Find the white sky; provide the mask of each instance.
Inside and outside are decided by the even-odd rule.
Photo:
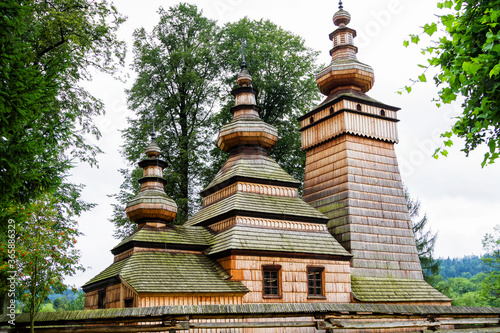
[[[500,162],[482,169],[480,165],[484,151],[475,152],[468,158],[461,152],[458,140],[449,157],[435,160],[431,157],[434,150],[440,143],[439,134],[450,127],[452,115],[460,113],[459,105],[437,108],[431,101],[437,90],[432,83],[414,86],[412,94],[396,95],[396,91],[421,73],[417,63],[425,63],[417,47],[403,48],[403,42],[410,33],[420,33],[419,27],[432,20],[437,12],[436,0],[346,0],[343,7],[353,15],[350,27],[357,30],[358,36],[354,42],[359,48],[358,59],[372,66],[375,71],[375,85],[368,95],[384,103],[401,107],[399,127],[400,142],[396,147],[403,180],[413,197],[419,197],[433,231],[439,232],[435,253],[437,257],[458,257],[481,253],[481,240],[484,234],[492,231],[494,225],[500,223]],[[80,287],[114,261],[110,251],[119,241],[112,238],[113,226],[108,220],[111,216],[113,199],[106,196],[118,192],[123,179],[117,170],[126,165],[119,153],[122,142],[120,130],[127,126],[126,117],[133,114],[127,110],[125,89],[132,85],[134,75],[127,64],[126,70],[132,77],[124,83],[96,74],[93,81],[87,85],[92,94],[105,102],[107,114],[95,120],[103,135],[98,144],[104,152],[100,157],[100,169],[80,165],[73,170],[72,182],[87,184],[82,196],[86,201],[98,203],[97,207],[79,218],[80,229],[85,235],[80,238],[78,244],[82,252],[82,263],[88,270],[66,281]],[[187,2],[195,4],[203,10],[205,16],[217,20],[220,24],[236,21],[245,16],[254,19],[268,19],[304,38],[308,46],[321,52],[319,63],[327,63],[331,60],[328,52],[332,46],[327,35],[335,29],[331,19],[338,6],[337,1],[315,0],[311,1],[285,0],[201,0]],[[158,21],[157,9],[160,5],[167,9],[178,1],[143,1],[121,0],[116,2],[117,9],[129,18],[118,33],[128,44],[128,64],[132,57],[132,34],[134,29],[144,27],[149,31]]]

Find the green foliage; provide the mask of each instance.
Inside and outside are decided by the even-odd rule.
[[[452,305],[459,306],[483,306],[500,307],[500,224],[494,228],[494,232],[486,234],[483,240],[483,249],[486,253],[481,259],[484,265],[478,265],[479,258],[472,256],[466,257],[462,259],[443,259],[439,262],[444,265],[444,269],[440,268],[440,271],[445,272],[452,271],[456,273],[459,269],[464,270],[464,267],[468,267],[469,271],[462,271],[461,277],[451,277],[447,279],[440,275],[431,276],[428,280],[429,283],[444,294],[453,299]],[[452,262],[451,269],[445,269]],[[478,273],[477,267],[483,271]]]
[[[63,231],[74,238],[77,234],[64,231],[70,222],[54,225],[51,219],[67,221],[92,207],[78,199],[82,187],[64,183],[64,177],[77,160],[95,164],[99,148],[87,142],[87,135],[99,138],[100,134],[93,122],[93,117],[104,112],[102,102],[91,95],[79,85],[83,79],[91,79],[90,70],[95,69],[111,74],[116,74],[119,66],[124,64],[125,44],[117,39],[116,32],[123,20],[114,7],[105,0],[92,1],[82,0],[5,0],[0,3],[0,219],[0,242],[5,243],[8,219],[14,219],[19,227],[24,224],[25,228],[19,230],[17,247],[25,252],[24,258],[16,257],[24,275],[25,287],[21,288],[24,303],[29,305],[31,317],[40,309],[40,303],[45,298],[50,278],[56,285],[56,277],[68,273],[79,267],[76,263],[77,255],[61,253],[61,260],[44,260],[49,250],[45,245],[53,243],[57,236],[48,231]],[[0,274],[0,291],[5,289],[5,269]],[[42,234],[45,238],[37,253],[28,246],[41,243]],[[7,255],[2,251],[0,262],[6,261]],[[1,292],[0,300],[5,300],[5,294]],[[71,211],[64,212],[65,207],[71,207]],[[58,198],[60,203],[53,203]]]
[[[465,277],[469,278],[483,272],[487,272],[486,266],[483,263],[480,257],[472,255],[468,256],[464,256],[463,258],[439,258],[439,274],[445,279],[456,277]]]
[[[129,120],[129,127],[123,134],[125,141],[123,156],[132,164],[130,169],[122,170],[125,180],[119,193],[114,196],[120,204],[115,205],[112,221],[116,226],[115,237],[122,238],[128,235],[136,226],[125,217],[124,206],[137,192],[136,180],[141,176],[139,171],[134,169],[148,143],[148,134],[152,128],[153,111],[155,115],[155,125],[160,134],[157,141],[169,165],[163,174],[169,183],[165,188],[166,193],[177,202],[179,208],[176,223],[183,223],[199,206],[199,191],[211,181],[227,158],[227,154],[218,149],[215,139],[218,129],[232,119],[230,109],[235,103],[229,91],[236,85],[236,77],[240,70],[240,53],[241,39],[247,40],[246,57],[248,68],[253,78],[253,86],[259,90],[258,103],[262,108],[261,118],[279,129],[280,140],[270,153],[284,169],[298,179],[302,181],[306,155],[301,152],[298,116],[302,115],[319,98],[313,73],[317,53],[306,47],[302,39],[268,21],[253,21],[245,18],[235,23],[228,23],[221,29],[214,22],[203,17],[194,5],[181,4],[166,10],[160,9],[161,20],[151,33],[139,28],[134,35],[134,67],[138,77],[129,93],[129,106],[139,117]],[[223,111],[215,113],[213,107],[220,105]]]
[[[84,310],[85,297],[85,293],[83,291],[79,290],[75,299],[69,300],[65,297],[61,297],[55,298],[52,302],[53,307],[54,311],[69,311]]]
[[[77,223],[74,219],[74,215],[90,209],[93,205],[79,201],[79,188],[70,188],[69,196],[57,195],[47,195],[26,205],[9,208],[9,214],[15,222],[15,258],[3,263],[0,267],[0,271],[16,271],[18,284],[16,289],[17,299],[23,303],[23,310],[30,313],[30,319],[41,309],[49,294],[56,290],[66,289],[63,280],[65,276],[72,276],[79,270],[84,271],[83,267],[78,263],[80,256],[79,251],[75,249],[76,237],[82,234],[77,230]],[[0,252],[3,256],[8,249],[3,239],[0,248]]]
[[[486,266],[487,265],[490,271],[483,281],[483,285],[482,296],[487,299],[492,306],[500,307],[500,225],[496,225],[493,233],[487,233],[483,239],[483,249],[486,253],[482,259]]]
[[[431,229],[428,229],[427,218],[425,213],[421,219],[420,214],[421,205],[419,199],[412,199],[407,188],[405,186],[405,195],[406,203],[409,213],[412,225],[412,229],[415,237],[415,241],[424,277],[427,281],[432,276],[438,274],[439,270],[439,261],[433,258],[434,247],[437,239],[437,233],[433,233]]]
[[[440,89],[438,93],[439,99],[436,105],[447,104],[456,100],[458,96],[464,96],[463,111],[449,132],[466,141],[463,150],[467,155],[479,146],[487,146],[489,150],[485,154],[482,166],[493,163],[499,156],[500,152],[500,28],[498,21],[500,14],[500,0],[495,0],[448,0],[438,2],[438,8],[445,10],[437,21],[423,26],[423,32],[434,37],[439,30],[438,37],[430,42],[428,46],[422,49],[422,53],[428,55],[428,63],[424,68],[435,67],[439,70],[434,77],[434,82]],[[418,44],[420,40],[419,36],[411,35],[410,39],[412,43]],[[448,151],[440,147],[435,154],[436,158],[439,153],[446,156]],[[445,140],[445,146],[451,146],[452,140]],[[419,80],[426,83],[425,76],[420,76]],[[403,45],[408,46],[410,41],[406,41]]]
[[[84,0],[19,1],[7,0],[0,5],[0,107],[0,173],[0,207],[6,207],[14,202],[25,203],[39,194],[51,191],[59,186],[63,174],[71,167],[71,159],[79,159],[95,165],[95,155],[100,151],[97,147],[86,142],[84,135],[89,134],[99,137],[100,133],[91,120],[93,116],[103,113],[103,104],[79,86],[79,80],[90,77],[89,66],[110,73],[115,73],[117,69],[112,60],[117,59],[119,64],[123,63],[124,53],[124,44],[116,39],[116,30],[123,20],[112,6],[103,1],[88,2]]]

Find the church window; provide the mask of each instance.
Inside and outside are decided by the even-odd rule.
[[[356,109],[358,111],[362,111],[362,108],[360,104],[357,104]]]
[[[329,112],[330,110],[330,114],[333,114],[334,112],[333,106],[332,108],[331,106]]]
[[[310,123],[311,125],[314,121],[314,118],[312,117],[310,117]]]
[[[98,309],[105,309],[105,303],[106,293],[105,288],[104,290],[100,290],[98,293]]]
[[[125,308],[129,308],[133,307],[133,298],[128,298],[124,300],[124,306]]]
[[[280,274],[281,266],[263,266],[263,296],[269,298],[280,298],[281,281]]]
[[[324,296],[323,293],[323,276],[324,268],[322,267],[308,267],[307,271],[308,277],[308,296],[317,296]]]
[[[381,110],[380,113],[381,116],[385,116],[386,115],[385,110]]]

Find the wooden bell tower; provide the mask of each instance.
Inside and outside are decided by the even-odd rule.
[[[397,112],[399,108],[384,104],[366,95],[375,82],[373,68],[356,60],[357,48],[352,44],[357,32],[347,26],[351,17],[342,7],[333,17],[333,22],[338,28],[328,36],[334,42],[331,50],[332,62],[316,76],[319,90],[327,97],[321,104],[301,118],[302,148],[307,151],[303,199],[329,217],[328,227],[330,232],[354,257],[351,263],[351,274],[355,284],[356,278],[369,277],[422,280],[423,277],[405,199],[394,146],[398,142],[397,125]]]

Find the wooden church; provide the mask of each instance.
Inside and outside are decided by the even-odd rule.
[[[307,153],[303,199],[298,194],[299,182],[286,173],[267,153],[279,139],[276,129],[260,119],[256,98],[258,91],[252,87],[252,79],[244,65],[237,79],[239,87],[231,91],[235,98],[232,121],[221,128],[218,140],[219,148],[230,153],[229,158],[209,185],[202,191],[203,207],[182,226],[171,224],[176,215],[176,204],[164,192],[163,169],[168,165],[160,158],[161,152],[153,140],[146,150],[146,158],[138,164],[144,169],[140,193],[126,206],[127,215],[139,228],[111,250],[115,262],[84,285],[86,309],[187,305],[265,303],[373,303],[450,305],[451,300],[424,282],[406,204],[394,146],[397,141],[397,107],[386,105],[366,95],[374,83],[373,68],[356,60],[357,48],[352,44],[357,32],[349,27],[350,15],[341,8],[333,17],[337,29],[329,35],[333,43],[331,64],[317,75],[318,88],[327,98],[313,110],[301,117],[302,147]]]

